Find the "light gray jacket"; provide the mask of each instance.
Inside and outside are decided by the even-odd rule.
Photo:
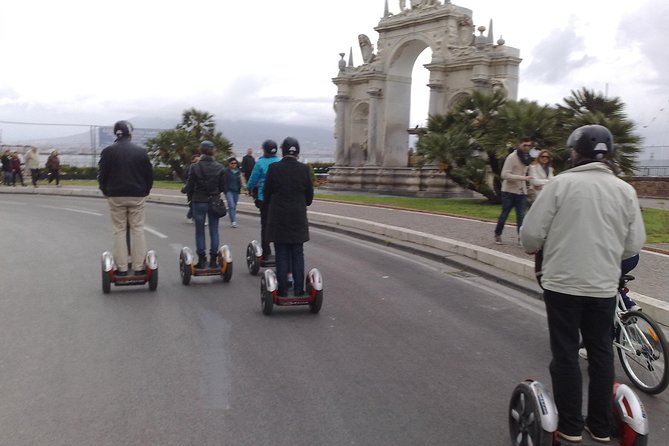
[[[607,165],[598,161],[573,168],[556,176],[546,185],[526,216],[520,231],[521,244],[528,253],[534,253],[543,248],[542,284],[545,289],[571,295],[606,298],[615,296],[621,272],[621,261],[640,252],[646,237],[645,230],[636,193],[632,186],[615,176]]]

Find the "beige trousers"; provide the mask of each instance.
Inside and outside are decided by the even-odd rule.
[[[127,271],[129,254],[127,243],[127,227],[130,231],[131,262],[134,270],[139,271],[145,269],[144,262],[146,251],[146,244],[144,232],[145,215],[144,210],[146,197],[108,197],[114,237],[113,250],[113,255],[119,271]]]

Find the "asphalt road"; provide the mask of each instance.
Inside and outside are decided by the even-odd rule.
[[[111,230],[105,200],[54,196],[2,196],[0,226],[0,445],[508,445],[507,406],[512,389],[526,376],[548,382],[549,352],[543,305],[537,300],[438,263],[313,228],[311,241],[305,245],[307,267],[318,266],[325,279],[325,302],[319,315],[310,314],[307,307],[279,307],[269,318],[260,312],[259,277],[250,276],[244,263],[246,244],[260,233],[258,218],[240,214],[236,230],[222,222],[222,242],[232,246],[234,271],[232,281],[224,284],[220,278],[194,278],[188,287],[181,285],[178,269],[178,250],[194,244],[194,227],[184,221],[184,207],[147,205],[147,244],[158,253],[160,281],[156,293],[144,287],[113,287],[110,295],[101,294],[100,254],[111,246]],[[652,445],[667,438],[669,426],[669,395],[641,396],[650,416]],[[619,381],[629,382],[619,368]]]

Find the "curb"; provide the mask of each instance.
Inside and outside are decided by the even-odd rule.
[[[422,232],[372,221],[312,211],[308,211],[309,221],[316,226],[384,244],[389,245],[424,256],[468,269],[493,280],[540,297],[534,271],[534,265],[532,261],[490,249],[451,239]],[[0,187],[0,193],[44,195],[60,195],[104,198],[100,190],[94,189],[50,188],[5,190]],[[669,326],[669,303],[631,291],[634,300],[640,303],[644,311],[663,326]],[[151,193],[146,201],[154,203],[186,206],[185,196]],[[259,215],[252,203],[238,202],[238,212],[251,215]],[[526,280],[521,284],[517,280],[505,279],[505,272]],[[472,261],[490,268],[476,266]],[[445,253],[453,254],[446,257]]]

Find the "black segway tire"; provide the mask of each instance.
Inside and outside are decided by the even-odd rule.
[[[544,430],[541,424],[541,411],[531,390],[528,385],[524,383],[520,383],[513,391],[509,405],[509,428],[512,445],[554,446],[554,434]]]
[[[151,271],[151,275],[149,279],[149,290],[152,291],[156,291],[156,290],[158,286],[158,269],[156,269]]]
[[[256,255],[253,245],[250,242],[247,247],[246,257],[247,265],[250,274],[254,276],[258,274],[260,268],[260,264],[259,259]]]
[[[261,302],[262,310],[263,314],[267,315],[271,315],[273,308],[274,304],[273,299],[273,293],[267,290],[265,279],[264,275],[261,279]]]

